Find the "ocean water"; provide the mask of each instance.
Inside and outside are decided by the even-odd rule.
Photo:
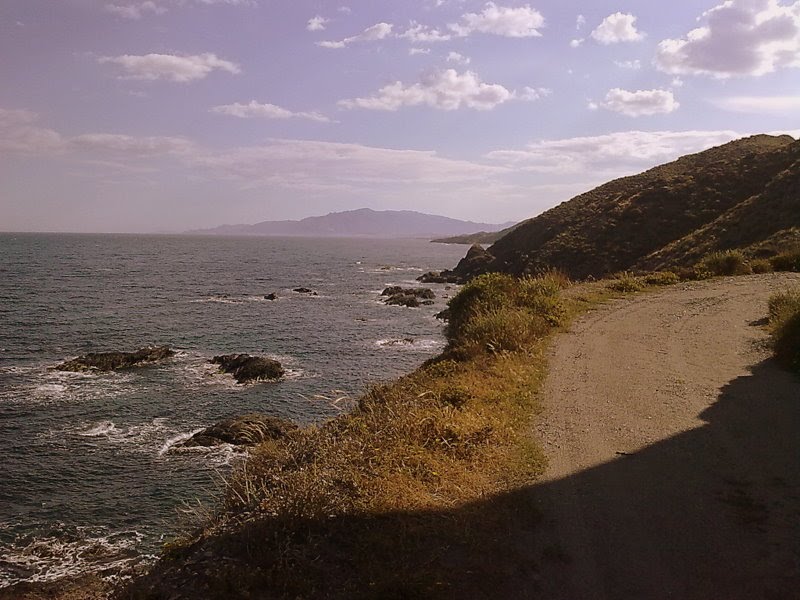
[[[114,573],[118,567],[149,559],[178,527],[180,507],[214,496],[221,477],[241,455],[230,448],[175,451],[172,444],[223,418],[258,411],[309,424],[338,415],[367,385],[408,372],[443,348],[442,325],[433,317],[456,290],[434,284],[436,305],[417,309],[384,306],[378,296],[387,285],[413,285],[421,272],[453,266],[464,253],[464,247],[433,244],[420,240],[393,240],[29,234],[0,234],[0,588],[21,581],[45,581],[80,572]],[[148,344],[167,344],[179,351],[177,357],[162,364],[110,374],[70,374],[51,370],[60,361],[91,351],[132,350]],[[280,360],[289,372],[280,382],[239,385],[207,364],[212,355],[235,352],[269,355]],[[318,291],[316,296],[296,294],[291,289],[302,286]],[[277,302],[263,299],[269,292],[278,294]]]

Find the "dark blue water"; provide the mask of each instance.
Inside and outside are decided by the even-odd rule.
[[[0,587],[22,580],[46,580],[85,570],[107,571],[155,552],[179,522],[177,509],[187,502],[211,497],[221,473],[239,456],[230,448],[176,452],[170,446],[198,429],[226,417],[260,411],[306,424],[335,416],[370,383],[406,373],[442,348],[441,324],[433,317],[453,291],[436,285],[436,306],[411,309],[381,305],[378,293],[387,285],[412,285],[420,272],[453,266],[465,249],[417,240],[305,239],[1,234],[0,239]],[[61,373],[50,369],[61,361],[90,351],[131,350],[149,344],[167,344],[179,350],[178,357],[163,364],[114,374],[92,375]],[[206,364],[211,355],[244,351],[276,357],[289,371],[280,382],[240,386]],[[291,290],[299,285],[317,290],[318,296],[299,295]],[[274,303],[263,298],[270,292],[280,296]]]

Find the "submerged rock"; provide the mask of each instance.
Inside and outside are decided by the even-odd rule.
[[[169,346],[154,346],[141,348],[133,352],[123,352],[117,351],[97,353],[89,353],[63,363],[55,367],[55,370],[71,372],[83,372],[92,370],[103,371],[110,371],[129,368],[159,361],[172,357],[175,353]]]
[[[297,429],[297,425],[279,418],[260,414],[251,414],[221,421],[195,434],[190,438],[175,445],[175,448],[210,447],[217,446],[223,444],[230,444],[238,446],[252,446],[268,440],[280,439],[284,437],[290,432]]]
[[[432,284],[445,284],[460,283],[462,282],[460,277],[451,271],[444,271],[438,272],[434,271],[430,271],[418,277],[417,280],[422,283]]]
[[[399,286],[391,286],[384,289],[381,296],[385,297],[384,302],[388,305],[399,305],[414,308],[423,305],[432,305],[435,297],[433,290],[426,288],[403,288]]]
[[[252,356],[247,354],[232,354],[228,355],[222,355],[213,357],[209,362],[219,365],[221,371],[227,373],[232,374],[238,383],[243,383],[260,380],[274,380],[283,376],[285,372],[280,362],[269,358]]]
[[[264,299],[268,300],[273,301],[277,300],[277,294],[273,293],[271,293],[264,296]]]
[[[311,289],[303,287],[298,287],[300,288],[296,288],[292,291],[302,294],[313,295],[315,296],[319,294],[315,291]]]

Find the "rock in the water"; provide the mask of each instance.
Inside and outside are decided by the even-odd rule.
[[[423,305],[431,305],[435,296],[433,290],[426,288],[403,288],[399,286],[391,286],[384,289],[381,295],[387,298],[383,301],[388,305],[399,305],[414,308]]]
[[[298,287],[300,288],[296,288],[292,291],[302,294],[313,295],[315,296],[319,294],[315,291],[308,288],[302,287]]]
[[[110,371],[129,368],[159,361],[172,357],[176,352],[166,346],[143,347],[133,352],[121,352],[117,351],[87,354],[65,362],[55,367],[56,370],[72,372],[81,372],[93,370],[102,371]]]
[[[444,271],[440,272],[430,271],[418,277],[416,281],[429,284],[461,283],[461,278],[459,277],[451,271]]]
[[[264,296],[264,299],[268,300],[273,301],[277,300],[277,294],[273,293],[271,293]]]
[[[209,362],[220,365],[220,371],[227,373],[232,374],[238,383],[243,383],[260,380],[274,380],[284,376],[284,370],[279,362],[270,358],[252,356],[247,354],[232,354],[216,356]]]
[[[284,437],[290,432],[297,429],[296,425],[288,421],[275,417],[259,414],[253,414],[224,420],[195,434],[190,438],[175,445],[176,448],[209,447],[225,444],[230,444],[240,446],[252,446],[268,440],[279,439]]]

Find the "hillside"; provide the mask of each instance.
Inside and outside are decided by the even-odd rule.
[[[497,231],[482,231],[475,233],[439,238],[430,240],[435,243],[456,244],[472,245],[475,244],[488,245],[492,244],[521,225],[516,223],[510,227]]]
[[[598,277],[623,270],[664,268],[690,265],[709,251],[769,244],[772,239],[798,236],[791,228],[800,228],[800,143],[788,136],[759,135],[739,140],[656,167],[638,175],[617,179],[576,197],[522,224],[492,245],[486,254],[471,253],[479,260],[464,260],[448,275],[463,279],[482,272],[497,271],[519,275],[557,268],[574,278]]]
[[[250,225],[225,225],[215,228],[188,232],[193,234],[214,235],[308,236],[319,237],[339,237],[354,236],[377,237],[431,237],[467,234],[482,230],[499,231],[509,224],[496,224],[478,223],[411,211],[377,211],[364,208],[356,210],[331,213],[323,216],[309,217],[301,220],[275,221],[266,221]]]

